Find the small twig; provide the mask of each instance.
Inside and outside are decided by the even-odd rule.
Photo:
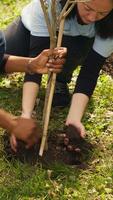
[[[47,134],[49,121],[51,108],[52,101],[53,97],[54,91],[56,80],[56,74],[54,73],[52,73],[51,78],[48,85],[46,95],[44,108],[43,123],[44,123],[43,126],[43,135],[40,148],[39,153],[40,156],[44,155],[43,154],[44,149],[47,138]],[[61,19],[62,22],[60,26],[59,35],[58,33],[58,38],[57,47],[60,47],[61,45],[63,32],[64,26],[64,18]]]
[[[44,15],[47,26],[50,37],[53,37],[53,34],[51,28],[51,24],[48,14],[47,9],[47,5],[44,4],[46,3],[42,0],[40,0],[41,5]]]
[[[43,117],[43,135],[40,148],[39,153],[40,156],[44,155],[43,154],[44,149],[46,141],[47,141],[47,134],[49,121],[51,108],[52,101],[54,90],[56,79],[56,74],[51,72],[49,74],[49,80],[46,92],[45,102],[44,106]],[[50,41],[50,48],[52,49],[56,47],[56,11],[55,7],[56,1],[54,0],[52,0],[51,13],[52,16],[50,17],[52,18],[51,21],[51,27],[50,29],[52,33],[51,32]]]

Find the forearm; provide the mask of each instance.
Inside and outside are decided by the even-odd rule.
[[[38,56],[34,58],[20,57],[9,55],[7,60],[3,67],[2,65],[3,70],[2,71],[7,73],[18,72],[26,72],[31,74],[32,73],[36,73],[41,74],[48,73],[48,70],[50,70],[56,73],[60,72],[65,61],[64,57],[65,57],[67,50],[66,48],[62,48],[53,50],[47,49],[42,51]],[[51,55],[56,56],[56,59],[49,59]]]
[[[85,95],[81,93],[75,93],[72,98],[72,100],[68,116],[72,116],[73,120],[77,122],[77,121],[81,121],[81,120],[83,116],[87,105],[89,100],[88,96]]]
[[[31,118],[34,107],[35,106],[36,98],[38,94],[39,89],[39,85],[37,83],[33,82],[25,82],[23,86],[23,90],[22,105],[22,114],[21,116],[25,118]]]
[[[1,127],[10,131],[11,129],[12,131],[12,128],[15,124],[16,123],[14,119],[14,116],[11,114],[1,109],[0,110],[0,127]]]
[[[86,95],[90,98],[93,93],[94,90],[97,83],[97,80],[99,76],[100,71],[105,61],[105,58],[100,55],[93,50],[91,50],[88,55],[85,61],[82,66],[78,77],[77,80],[74,93],[82,93]]]
[[[28,72],[28,68],[29,62],[31,59],[32,58],[21,57],[13,56],[9,56],[7,61],[5,65],[5,71],[6,73],[19,72]]]

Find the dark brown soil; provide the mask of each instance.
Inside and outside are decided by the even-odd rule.
[[[86,166],[83,164],[88,162],[86,161],[91,157],[91,153],[93,149],[93,145],[92,145],[86,140],[81,138],[73,126],[70,125],[70,127],[67,127],[63,130],[58,130],[53,132],[55,133],[50,133],[50,135],[48,139],[48,150],[44,152],[43,157],[40,158],[38,154],[39,150],[39,144],[34,145],[32,148],[28,149],[25,148],[25,144],[21,141],[18,141],[18,144],[17,153],[16,153],[12,151],[10,146],[8,134],[7,135],[6,131],[3,137],[4,145],[4,149],[8,159],[10,160],[14,159],[18,159],[22,162],[26,162],[32,164],[36,164],[34,163],[41,162],[44,166],[48,166],[57,162],[64,163],[70,165],[76,165],[82,167]]]

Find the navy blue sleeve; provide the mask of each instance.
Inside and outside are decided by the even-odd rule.
[[[89,53],[82,66],[78,77],[77,80],[75,88],[74,93],[82,93],[88,96],[89,98],[92,95],[96,85],[99,74],[100,71],[106,59],[106,58],[98,54],[97,52],[92,49]]]
[[[0,73],[4,73],[5,71],[5,64],[7,59],[6,58],[4,54],[5,52],[5,41],[4,36],[1,30],[0,33]]]

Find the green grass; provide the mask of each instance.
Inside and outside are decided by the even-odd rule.
[[[48,169],[44,169],[40,166],[38,164],[34,166],[30,166],[27,164],[23,164],[17,161],[11,162],[7,160],[3,151],[2,137],[3,133],[2,128],[0,131],[0,200],[113,200],[113,155],[113,80],[107,75],[101,73],[96,89],[88,107],[87,111],[84,117],[83,121],[87,131],[88,139],[95,147],[87,162],[89,168],[82,170],[75,167],[69,167],[64,165],[58,164],[52,165],[48,171]],[[21,92],[22,78],[19,73],[19,75],[10,77],[10,82],[9,84],[8,79],[0,78],[0,106],[8,111],[13,113],[19,115],[21,110]],[[26,2],[21,0],[17,1],[13,1],[7,0],[5,1],[0,1],[0,24],[3,29],[9,22],[18,15],[22,7]],[[61,110],[52,110],[49,131],[57,128],[62,128],[68,111],[68,108]],[[40,105],[37,110],[39,117],[38,119],[41,123],[42,110],[43,102],[41,101]],[[44,100],[44,90],[41,90],[41,96]],[[73,88],[73,81],[70,85],[70,89]],[[43,87],[45,82],[45,78],[43,81]]]
[[[22,8],[28,1],[29,3],[29,0],[23,0],[25,1],[19,0],[1,0],[0,3],[0,28],[5,28],[7,25],[8,24],[14,20],[16,16],[17,17],[19,15]]]

